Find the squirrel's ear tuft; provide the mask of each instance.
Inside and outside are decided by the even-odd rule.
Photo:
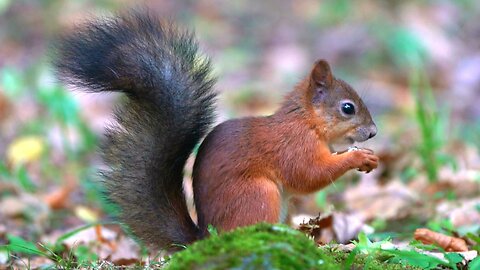
[[[318,87],[324,87],[328,88],[332,86],[333,82],[333,76],[331,71],[330,66],[327,61],[322,59],[317,61],[314,66],[311,73],[311,83],[317,86]]]

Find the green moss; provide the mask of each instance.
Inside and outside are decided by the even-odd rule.
[[[380,254],[374,255],[369,256],[365,254],[356,254],[353,262],[350,266],[350,269],[358,269],[381,270],[391,270],[414,269],[422,269],[422,268],[399,264],[394,264],[386,262],[390,257],[384,254]],[[327,248],[322,248],[322,250],[326,256],[334,258],[334,262],[344,266],[349,259],[351,254],[343,251],[338,251]]]
[[[212,235],[208,238],[197,242],[172,256],[165,269],[171,270],[180,269],[297,269],[344,269],[349,259],[350,253],[324,248],[319,248],[303,234],[284,225],[259,224],[253,226],[240,228],[228,233],[217,235]],[[398,264],[393,264],[386,262],[388,258],[381,254],[370,256],[362,254],[357,254],[353,262],[348,269],[370,269],[377,270],[417,269]]]
[[[280,269],[338,269],[339,265],[334,262],[332,258],[326,256],[321,250],[316,247],[314,243],[301,233],[283,225],[277,225],[260,224],[250,227],[240,228],[234,231],[216,236],[214,235],[205,240],[199,241],[190,246],[185,250],[174,254],[168,264],[167,269]]]

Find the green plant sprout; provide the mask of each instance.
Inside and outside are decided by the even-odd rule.
[[[438,172],[442,166],[449,164],[455,169],[458,167],[454,158],[442,152],[448,140],[450,115],[448,108],[437,103],[434,97],[430,86],[425,75],[420,70],[412,73],[410,85],[411,93],[415,101],[414,117],[419,128],[421,137],[419,142],[415,148],[420,157],[428,178],[430,182],[435,182],[438,178]]]

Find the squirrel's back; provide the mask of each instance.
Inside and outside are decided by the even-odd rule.
[[[121,207],[121,218],[139,238],[158,247],[167,247],[172,244],[187,244],[202,236],[188,213],[183,193],[183,168],[188,157],[195,146],[208,130],[213,120],[213,109],[215,94],[212,90],[214,80],[211,75],[211,67],[208,59],[200,55],[194,36],[160,20],[145,10],[136,10],[132,12],[88,22],[76,29],[73,33],[62,36],[57,43],[54,65],[61,80],[69,84],[94,92],[117,91],[127,93],[128,100],[116,109],[115,115],[116,123],[107,128],[106,139],[102,146],[102,154],[109,169],[102,173],[108,197]]]

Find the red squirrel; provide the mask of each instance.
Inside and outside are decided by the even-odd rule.
[[[59,78],[65,83],[94,92],[124,92],[127,98],[115,111],[116,122],[108,127],[102,149],[103,158],[109,169],[103,171],[103,184],[109,199],[121,208],[121,219],[141,240],[158,248],[172,249],[176,246],[190,243],[208,235],[207,228],[209,224],[221,231],[228,231],[238,227],[263,222],[276,223],[281,221],[284,211],[283,207],[290,194],[306,194],[320,190],[351,169],[369,172],[377,167],[378,159],[371,150],[361,149],[333,155],[328,145],[335,142],[351,143],[364,141],[375,136],[377,129],[366,106],[351,86],[333,76],[329,64],[324,60],[315,61],[310,72],[285,98],[279,109],[272,115],[264,117],[251,117],[229,120],[220,124],[208,132],[214,120],[214,106],[216,94],[212,89],[215,79],[211,74],[210,60],[200,54],[193,34],[161,21],[154,15],[144,10],[134,10],[111,17],[87,22],[71,33],[63,35],[56,44],[54,65]],[[198,220],[197,225],[189,215],[183,190],[183,172],[186,160],[203,137],[193,168],[193,183],[194,199]]]

